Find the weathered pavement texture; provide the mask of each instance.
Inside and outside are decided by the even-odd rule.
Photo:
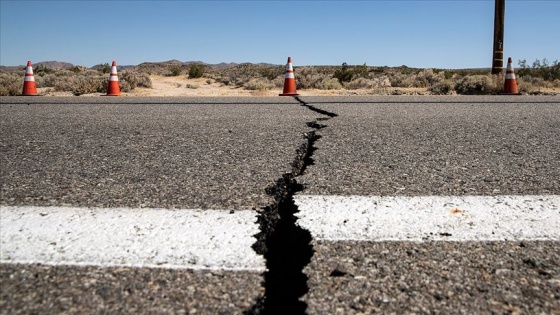
[[[44,207],[94,209],[145,209],[206,210],[246,215],[254,211],[254,223],[261,234],[237,236],[255,238],[254,250],[263,257],[267,271],[212,269],[176,268],[111,265],[104,266],[8,262],[3,255],[0,267],[0,312],[8,314],[57,313],[280,313],[284,310],[313,314],[422,313],[560,313],[560,269],[557,230],[544,239],[450,240],[456,232],[436,230],[420,240],[381,240],[367,234],[349,239],[327,238],[316,232],[318,222],[304,217],[321,217],[321,209],[297,201],[312,196],[364,197],[483,196],[560,196],[560,97],[447,97],[330,97],[264,98],[0,98],[1,214],[9,207]],[[376,207],[366,207],[368,220],[377,221]],[[348,209],[349,223],[360,219],[352,209]],[[350,228],[342,221],[334,235]],[[448,210],[468,211],[459,204]],[[557,203],[547,210],[559,212]]]
[[[235,217],[239,213],[253,212],[251,221],[258,232],[257,211],[273,203],[273,198],[264,190],[284,174],[291,171],[296,151],[306,141],[303,134],[312,129],[305,123],[317,116],[292,98],[255,99],[251,98],[190,98],[18,98],[1,98],[0,112],[2,168],[1,177],[1,203],[3,213],[10,206],[44,206],[94,208],[202,209],[220,211]],[[124,266],[89,266],[87,261],[82,261],[83,266],[69,265],[57,261],[56,265],[4,263],[0,266],[0,312],[8,314],[45,313],[192,313],[225,314],[240,313],[251,308],[263,291],[261,270],[264,266],[246,271],[140,268]],[[236,237],[256,241],[253,234],[231,236],[234,242]],[[185,269],[196,254],[185,253]],[[52,250],[65,250],[55,242]],[[123,231],[142,227],[124,226]],[[210,237],[203,229],[199,234]],[[72,229],[65,221],[64,228]]]
[[[398,197],[434,196],[560,195],[560,97],[502,97],[418,97],[401,98],[379,97],[343,99],[301,97],[307,104],[337,114],[320,133],[313,165],[298,181],[307,187],[301,195],[374,196]],[[337,241],[314,238],[313,245],[315,252],[305,271],[309,276],[309,292],[304,298],[310,314],[427,313],[467,313],[549,314],[560,313],[560,255],[558,250],[560,227],[556,226],[556,237],[547,241],[461,241],[429,240],[435,238],[444,239],[454,235],[434,228],[433,235],[427,235],[427,241]],[[299,206],[302,217],[320,209]],[[560,217],[560,206],[556,201],[553,211]],[[460,204],[450,204],[448,209],[463,209]],[[402,212],[415,210],[403,207],[394,209]],[[342,220],[339,230],[348,229]],[[374,221],[376,214],[368,214]],[[320,221],[313,226],[322,226]]]

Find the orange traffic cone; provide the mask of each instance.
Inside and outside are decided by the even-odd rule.
[[[296,86],[295,78],[292,64],[292,60],[291,57],[288,57],[285,74],[285,80],[284,84],[283,93],[278,95],[281,96],[298,96],[299,94],[297,93]]]
[[[120,89],[118,79],[116,63],[117,62],[113,61],[111,69],[110,77],[109,78],[107,96],[119,96],[120,94]]]
[[[516,78],[512,64],[512,58],[510,57],[509,56],[508,61],[507,68],[505,78],[504,90],[503,94],[519,95]]]
[[[32,95],[36,95],[38,94],[34,77],[31,60],[27,62],[26,72],[24,82],[22,95],[27,96]]]

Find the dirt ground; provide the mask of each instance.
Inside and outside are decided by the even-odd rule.
[[[227,86],[214,80],[206,78],[189,79],[185,76],[165,76],[151,75],[152,88],[137,88],[127,93],[122,92],[120,96],[142,96],[151,97],[168,96],[172,97],[189,96],[219,97],[222,96],[277,96],[283,91],[280,88],[267,90],[261,90],[253,91],[233,86]],[[361,95],[430,95],[426,88],[403,88],[389,87],[384,88],[349,90],[344,89],[336,90],[318,90],[314,89],[298,90],[298,93],[303,96],[334,96],[338,95],[342,96]],[[72,92],[58,92],[51,88],[38,88],[38,94],[46,96],[73,96]],[[539,88],[542,94],[556,95],[560,93],[560,89],[556,88]],[[96,93],[80,95],[81,97],[98,96],[102,94]]]
[[[282,93],[282,89],[260,90],[254,91],[232,86],[226,86],[223,84],[207,78],[189,79],[184,76],[177,76],[173,77],[153,75],[149,77],[152,81],[152,88],[137,88],[128,93],[121,92],[121,96],[207,96],[277,96]],[[311,89],[297,91],[302,95],[311,96],[324,95],[328,96],[337,95],[369,95],[416,94],[427,94],[426,88],[377,88],[379,89],[343,90],[319,90]],[[58,92],[51,88],[38,88],[38,94],[46,96],[73,96],[72,92]],[[81,97],[94,96],[99,96],[99,93],[81,95]]]

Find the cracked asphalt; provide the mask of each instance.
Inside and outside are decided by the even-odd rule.
[[[298,181],[307,188],[301,194],[312,195],[439,196],[461,195],[559,195],[560,189],[560,97],[480,97],[393,97],[344,98],[302,97],[303,101],[315,107],[339,115],[325,123],[329,126],[321,130],[313,165]],[[560,258],[558,241],[504,242],[394,242],[316,241],[312,242],[315,252],[311,262],[304,270],[308,275],[309,292],[303,299],[308,305],[308,314],[554,314],[560,314]]]
[[[274,202],[264,189],[290,170],[298,149],[305,140],[301,135],[313,129],[307,123],[328,117],[290,98],[94,98],[1,97],[0,101],[1,205],[34,205],[49,206],[183,208],[258,210]],[[296,180],[305,187],[301,194],[410,196],[431,195],[487,195],[560,194],[560,98],[531,96],[447,97],[371,97],[299,97],[304,104],[339,116],[317,122],[326,126],[316,131],[321,138],[314,143],[313,161]],[[560,261],[556,241],[506,242],[334,242],[314,240],[311,261],[304,269],[309,290],[302,298],[309,314],[440,313],[560,314]],[[262,274],[246,272],[203,271],[1,264],[0,269],[0,314],[52,313],[180,313],[239,314],[250,309],[264,292]]]
[[[2,103],[2,139],[1,148],[4,158],[2,172],[2,203],[9,205],[65,205],[91,207],[201,208],[208,209],[257,209],[272,203],[263,189],[283,173],[290,171],[296,148],[303,142],[302,134],[310,129],[304,124],[315,116],[291,98],[265,99],[219,99],[212,103],[203,104],[206,99],[189,99],[181,103],[180,99],[143,98],[51,99],[30,99],[31,104],[27,106],[25,99],[15,98],[20,104]]]

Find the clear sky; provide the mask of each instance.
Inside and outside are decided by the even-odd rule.
[[[493,42],[494,0],[414,1],[366,1],[212,1],[164,1],[98,1],[0,0],[0,65],[23,65],[28,61],[62,61],[89,67],[114,60],[121,65],[135,65],[146,61],[154,62],[175,59],[182,61],[202,61],[207,63],[242,62],[284,64],[288,56],[292,56],[294,65],[319,65],[364,64],[375,66],[398,66],[446,68],[468,68],[491,67]],[[506,0],[505,39],[505,57],[511,56],[514,60],[525,59],[530,63],[536,59],[560,60],[560,0],[539,1],[533,0]]]

